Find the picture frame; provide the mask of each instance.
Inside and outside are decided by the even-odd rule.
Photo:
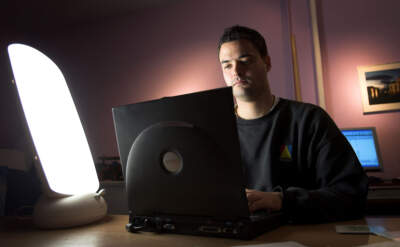
[[[364,114],[400,110],[400,62],[381,65],[367,66],[361,66],[357,67],[359,76],[362,100]]]

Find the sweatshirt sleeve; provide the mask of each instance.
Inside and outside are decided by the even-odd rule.
[[[294,222],[321,222],[359,218],[363,215],[366,204],[366,200],[368,188],[368,179],[357,158],[351,146],[336,126],[331,118],[322,109],[316,124],[308,126],[308,132],[304,129],[304,133],[313,133],[304,136],[302,141],[305,148],[303,151],[308,153],[307,158],[301,160],[301,166],[312,167],[315,181],[312,182],[316,185],[313,189],[308,189],[294,186],[290,186],[283,189],[283,210],[289,221]]]

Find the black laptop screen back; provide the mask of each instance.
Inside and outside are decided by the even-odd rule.
[[[123,106],[113,108],[113,115],[121,161],[127,189],[129,208],[136,215],[156,215],[169,214],[180,215],[232,217],[248,217],[249,213],[244,191],[245,185],[240,159],[240,151],[237,133],[231,88],[218,89]],[[163,155],[168,152],[177,153],[181,160],[181,169],[174,173],[168,172],[163,165]]]

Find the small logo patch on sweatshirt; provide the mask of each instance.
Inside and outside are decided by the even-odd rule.
[[[292,161],[292,145],[282,145],[280,151],[280,160],[283,161]]]

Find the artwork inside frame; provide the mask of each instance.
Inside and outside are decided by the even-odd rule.
[[[400,62],[390,64],[358,67],[358,71],[360,83],[363,107],[364,113],[370,113],[400,110]]]

